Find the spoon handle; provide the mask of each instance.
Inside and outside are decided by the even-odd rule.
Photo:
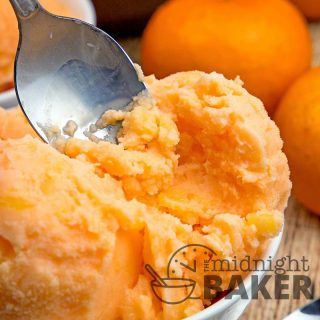
[[[25,19],[31,17],[33,13],[38,11],[41,7],[38,1],[39,0],[10,0],[12,6],[16,14],[18,19]]]

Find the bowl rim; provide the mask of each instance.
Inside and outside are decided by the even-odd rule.
[[[96,26],[97,24],[97,17],[95,8],[93,3],[92,0],[77,0],[77,6],[80,6],[82,12],[84,13],[82,19],[88,23]],[[72,4],[74,0],[67,0],[67,6],[68,4],[68,2]]]
[[[189,317],[185,318],[185,320],[206,320],[211,319],[211,317],[219,315],[222,312],[226,310],[236,303],[240,301],[241,297],[237,295],[229,299],[225,297],[211,306]],[[283,234],[283,230],[284,226],[283,225],[281,232],[274,238],[270,240],[268,245],[263,255],[263,261],[270,257],[274,260],[280,246]],[[253,272],[250,272],[243,282],[247,293],[251,293],[251,289],[252,285],[251,280],[251,276],[254,275],[258,277],[259,283],[265,275],[266,271],[262,270],[257,270]]]
[[[18,105],[18,101],[16,95],[15,89],[13,88],[11,88],[11,89],[0,92],[0,107],[8,108],[17,106]]]

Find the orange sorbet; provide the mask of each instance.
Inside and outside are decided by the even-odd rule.
[[[283,214],[291,188],[287,160],[283,152],[278,128],[268,116],[261,102],[246,91],[239,80],[231,81],[216,73],[187,72],[174,75],[159,81],[152,76],[145,79],[150,95],[137,98],[133,110],[122,115],[124,119],[118,146],[107,142],[82,141],[72,138],[60,142],[59,147],[63,154],[29,135],[30,130],[25,122],[19,121],[21,128],[18,133],[13,128],[21,113],[1,111],[0,117],[0,231],[0,318],[4,320],[42,320],[71,319],[84,320],[137,319],[182,319],[203,310],[206,303],[203,293],[203,277],[197,274],[195,292],[201,299],[189,299],[180,304],[170,305],[159,301],[150,288],[150,276],[143,267],[149,263],[161,276],[165,276],[169,259],[174,251],[186,245],[199,244],[210,248],[216,252],[216,259],[241,259],[248,255],[253,258],[260,257],[269,240],[280,233],[283,223]],[[216,271],[223,279],[223,290],[228,288],[229,272]],[[187,270],[178,264],[175,269],[176,276],[187,276]],[[202,253],[181,257],[186,265]]]

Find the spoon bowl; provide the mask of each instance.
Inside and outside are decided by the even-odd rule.
[[[139,80],[136,70],[131,60],[117,42],[106,33],[96,27],[77,19],[59,17],[49,13],[41,7],[37,0],[10,0],[15,10],[19,23],[20,37],[15,66],[15,88],[20,105],[33,127],[44,141],[50,142],[43,127],[57,126],[62,129],[68,121],[73,120],[79,127],[74,136],[81,139],[87,139],[83,133],[90,125],[95,123],[106,110],[122,110],[131,102],[133,98],[147,87]],[[114,130],[107,129],[97,132],[96,137],[115,142],[119,126],[114,126]]]

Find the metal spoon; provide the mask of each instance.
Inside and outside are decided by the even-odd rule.
[[[129,104],[134,96],[146,89],[145,85],[139,81],[137,73],[131,60],[115,40],[101,30],[80,20],[55,16],[43,9],[37,0],[10,0],[18,19],[20,34],[20,40],[17,52],[15,66],[15,88],[20,105],[32,126],[44,141],[50,142],[43,129],[44,126],[57,126],[62,129],[69,120],[75,121],[79,127],[74,137],[85,139],[83,132],[91,124],[96,122],[103,112],[109,109],[121,110]],[[98,132],[97,136],[114,142],[119,126],[115,126],[105,131]]]

